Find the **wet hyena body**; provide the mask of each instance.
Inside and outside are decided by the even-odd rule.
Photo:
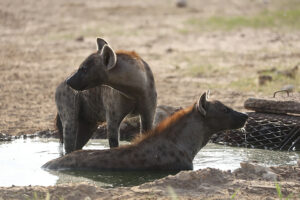
[[[137,114],[140,114],[141,124],[141,132],[146,132],[152,128],[157,102],[157,94],[153,74],[148,64],[134,52],[124,51],[118,51],[115,53],[110,46],[108,46],[107,42],[100,38],[97,38],[98,51],[87,57],[82,63],[77,71],[70,77],[66,81],[69,86],[74,89],[80,91],[87,90],[102,85],[107,85],[121,92],[129,98],[134,100],[135,102]],[[117,147],[119,144],[117,134],[109,134],[109,141],[110,147]],[[115,100],[112,98],[111,100],[113,105]]]
[[[177,112],[163,121],[153,130],[144,135],[138,137],[129,145],[107,150],[82,150],[73,152],[63,157],[50,161],[43,166],[45,168],[59,170],[67,169],[90,170],[189,170],[193,168],[192,161],[201,148],[205,146],[213,134],[224,130],[235,129],[243,127],[247,119],[247,115],[233,110],[218,101],[206,101],[206,94],[203,94],[197,103],[190,107]]]
[[[78,92],[72,89],[63,81],[57,88],[55,96],[55,99],[58,111],[56,124],[61,135],[62,135],[61,140],[64,144],[66,154],[79,149],[80,149],[88,142],[99,123],[107,121],[107,130],[109,138],[118,138],[119,127],[122,120],[130,113],[134,114],[136,107],[136,102],[132,99],[127,97],[116,90],[106,86],[101,86],[88,90]]]

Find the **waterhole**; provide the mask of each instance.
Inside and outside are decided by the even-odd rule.
[[[141,172],[80,172],[76,171],[60,172],[46,171],[40,168],[45,163],[50,160],[60,156],[59,149],[60,147],[58,139],[44,139],[39,138],[35,139],[18,139],[11,142],[0,142],[0,186],[10,186],[14,185],[18,186],[35,185],[49,186],[64,183],[87,182],[105,187],[128,186],[132,186],[137,185],[163,177],[173,173],[169,172],[157,172],[153,171]],[[209,167],[224,170],[233,170],[239,167],[241,161],[255,161],[264,166],[295,165],[300,156],[300,152],[284,152],[255,149],[251,149],[223,146],[209,143],[199,152],[194,160],[194,170]],[[108,148],[108,144],[107,140],[90,140],[84,149],[104,149]]]

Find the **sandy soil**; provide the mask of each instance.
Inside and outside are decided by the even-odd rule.
[[[36,198],[35,195],[39,198],[45,198],[48,193],[50,199],[63,199],[67,200],[80,199],[84,200],[91,199],[215,199],[239,199],[260,200],[264,199],[268,200],[275,199],[280,199],[273,179],[271,182],[269,178],[263,174],[264,167],[258,168],[263,170],[255,170],[251,167],[256,166],[248,163],[244,163],[244,167],[240,168],[233,172],[208,168],[201,170],[191,172],[187,171],[183,171],[173,176],[172,175],[152,182],[143,184],[139,186],[113,188],[107,189],[91,185],[86,183],[68,184],[49,187],[32,186],[24,187],[12,187],[6,188],[0,187],[0,199],[24,199]],[[279,186],[282,197],[289,197],[289,199],[300,199],[300,168],[296,166],[288,167],[275,167],[267,170],[275,177]]]
[[[176,106],[184,106],[192,104],[204,90],[211,89],[211,96],[220,100],[238,109],[242,109],[244,99],[250,96],[261,96],[266,95],[247,88],[243,91],[233,87],[227,87],[228,83],[243,77],[256,76],[257,69],[281,66],[292,67],[299,62],[300,38],[299,30],[295,29],[291,30],[279,27],[261,29],[241,28],[229,31],[216,30],[208,31],[201,27],[195,28],[187,22],[191,19],[204,19],[214,16],[252,16],[266,9],[271,10],[291,8],[297,1],[290,0],[290,5],[281,4],[279,0],[275,0],[270,3],[258,0],[250,1],[229,0],[226,4],[216,1],[189,1],[189,7],[182,9],[176,8],[174,1],[125,1],[117,0],[112,2],[108,0],[101,1],[91,0],[87,1],[79,0],[75,2],[69,0],[39,1],[29,0],[25,3],[20,0],[1,0],[0,5],[0,40],[1,44],[0,55],[0,132],[12,134],[31,133],[40,130],[53,128],[53,121],[56,111],[54,100],[54,93],[56,86],[78,67],[80,63],[86,56],[95,51],[95,37],[100,36],[108,40],[114,49],[136,50],[150,65],[155,75],[158,93],[158,103]],[[83,36],[83,41],[77,39]],[[192,68],[198,68],[195,73]],[[300,87],[295,87],[298,92]]]
[[[264,89],[257,89],[257,71],[274,67],[292,68],[300,61],[300,29],[289,29],[279,26],[258,29],[246,27],[232,30],[210,29],[205,26],[194,27],[190,21],[197,19],[208,19],[213,16],[254,16],[265,10],[274,11],[300,7],[296,0],[282,1],[278,0],[268,1],[254,0],[250,1],[232,0],[224,1],[214,0],[190,0],[187,8],[176,8],[173,0],[159,1],[145,0],[141,1],[79,0],[75,1],[67,0],[40,1],[30,0],[0,0],[0,6],[0,133],[15,135],[33,133],[40,130],[53,129],[53,123],[56,112],[54,100],[54,93],[56,86],[78,67],[81,61],[96,49],[95,40],[96,36],[105,37],[114,49],[134,50],[140,54],[151,66],[155,76],[158,93],[158,103],[175,106],[185,106],[194,102],[204,90],[211,89],[211,97],[218,99],[237,109],[243,110],[243,101],[250,96],[266,96],[272,93],[263,93]],[[200,177],[191,187],[176,181],[169,184],[169,178],[129,189],[128,188],[106,189],[85,185],[48,187],[1,188],[2,198],[8,199],[9,195],[16,199],[22,196],[13,196],[22,193],[30,195],[33,190],[42,191],[50,190],[54,196],[67,195],[79,195],[80,191],[86,191],[91,198],[109,197],[110,193],[120,195],[115,198],[135,198],[136,193],[150,199],[166,198],[164,194],[168,193],[167,185],[171,186],[177,194],[186,198],[197,198],[208,197],[212,199],[228,198],[239,187],[242,197],[251,199],[270,196],[276,197],[273,183],[258,180],[254,185],[251,180],[233,179],[234,174],[207,169],[207,171],[190,172]],[[299,181],[289,179],[281,183],[287,192],[299,192]],[[213,188],[214,182],[201,183],[201,178],[206,172],[215,179],[218,175],[223,180]],[[234,82],[251,77],[248,87],[240,86]],[[271,91],[279,90],[283,85],[274,85]],[[299,85],[294,85],[296,91],[300,91]],[[157,190],[156,185],[162,186]]]

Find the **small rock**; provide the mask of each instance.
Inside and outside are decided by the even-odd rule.
[[[191,177],[189,173],[185,172],[181,172],[177,175],[177,179],[182,181],[186,181],[191,179]]]
[[[259,79],[259,84],[260,86],[264,85],[268,82],[271,82],[272,80],[272,76],[268,75],[260,75],[258,79]]]
[[[6,134],[0,133],[0,141],[11,141],[12,140],[12,136]]]
[[[277,176],[274,172],[268,171],[267,172],[262,174],[262,176],[265,180],[272,181],[277,181]]]
[[[166,51],[168,53],[172,53],[174,50],[170,47],[171,48],[167,48]]]
[[[250,172],[259,173],[263,172],[267,172],[270,170],[266,167],[265,167],[251,163],[247,162],[241,162],[240,164],[241,168],[246,170]]]
[[[187,6],[187,1],[185,0],[177,0],[176,5],[177,7],[182,8]]]
[[[282,90],[284,90],[288,92],[293,92],[295,87],[293,86],[295,85],[284,85],[282,88]]]
[[[84,37],[82,36],[80,36],[75,39],[75,40],[79,42],[83,42],[84,41]]]
[[[269,181],[276,181],[277,179],[277,174],[273,173],[269,167],[265,167],[255,164],[247,162],[241,162],[240,165],[242,169],[252,173],[254,173],[258,175],[262,175],[262,178]]]

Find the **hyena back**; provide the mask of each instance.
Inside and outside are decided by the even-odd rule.
[[[60,158],[50,161],[43,166],[44,168],[58,170],[68,169],[85,170],[189,170],[193,168],[192,161],[201,148],[205,146],[213,134],[224,130],[235,129],[243,127],[248,117],[246,114],[235,111],[218,101],[207,101],[205,92],[196,104],[190,107],[179,111],[163,121],[153,130],[141,136],[139,136],[129,145],[106,150],[83,150],[77,151]]]

